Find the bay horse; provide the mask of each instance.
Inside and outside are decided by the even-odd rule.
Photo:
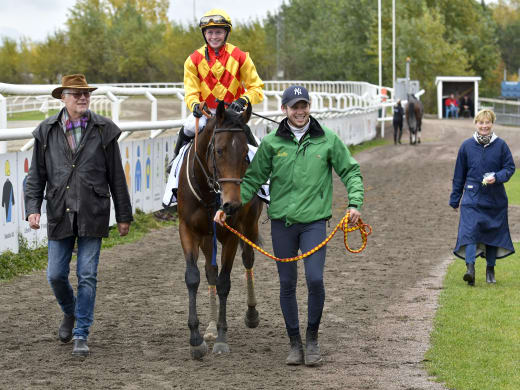
[[[406,120],[408,125],[410,137],[410,144],[414,145],[421,142],[420,135],[421,137],[421,129],[423,113],[423,106],[421,101],[416,98],[414,94],[408,94],[408,101],[405,112]]]
[[[226,222],[254,242],[259,243],[258,223],[263,207],[262,201],[257,195],[247,204],[241,205],[240,184],[248,165],[246,158],[248,149],[244,128],[250,118],[252,110],[251,105],[241,114],[225,109],[224,103],[220,102],[216,110],[216,114],[209,119],[205,127],[195,138],[194,143],[184,158],[180,173],[178,191],[178,202],[179,232],[186,263],[185,278],[189,299],[189,309],[188,324],[190,331],[190,350],[192,359],[202,359],[209,351],[205,340],[215,340],[213,353],[226,353],[230,351],[227,341],[226,305],[231,285],[230,275],[240,239],[226,229],[212,222],[220,200],[223,209],[228,216]],[[200,334],[196,300],[200,279],[200,274],[197,264],[200,248],[205,257],[205,270],[210,292],[210,321],[203,338]],[[242,244],[242,261],[246,270],[247,292],[247,309],[244,321],[248,327],[255,328],[259,323],[253,280],[254,251],[251,246]],[[222,244],[220,274],[216,262],[211,260],[217,247],[216,240]],[[216,298],[217,293],[219,298],[218,321]]]

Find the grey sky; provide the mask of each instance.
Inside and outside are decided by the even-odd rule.
[[[75,0],[0,0],[1,5],[0,18],[0,38],[5,36],[16,39],[23,37],[27,37],[34,41],[42,41],[50,34],[59,29],[63,29],[67,18],[68,10],[75,4]],[[186,25],[194,21],[194,5],[197,20],[207,11],[213,8],[222,8],[228,12],[233,21],[248,21],[264,17],[268,11],[272,13],[279,9],[284,0],[265,0],[257,1],[243,0],[239,1],[233,0],[170,0],[169,19]]]

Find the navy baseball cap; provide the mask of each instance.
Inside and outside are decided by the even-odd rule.
[[[295,104],[300,101],[304,101],[310,104],[310,100],[308,92],[306,88],[302,86],[293,85],[287,88],[284,92],[282,96],[282,105],[286,105],[291,107]]]

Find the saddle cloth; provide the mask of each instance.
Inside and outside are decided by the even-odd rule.
[[[178,155],[173,161],[163,197],[162,203],[165,208],[176,206],[177,202],[177,198],[176,198],[182,163],[185,155],[189,150],[193,143],[191,142],[181,148]],[[270,200],[269,192],[269,181],[261,187],[257,194],[268,205]],[[258,148],[248,144],[249,151],[248,152],[247,159],[251,162]],[[258,144],[261,142],[257,139]]]

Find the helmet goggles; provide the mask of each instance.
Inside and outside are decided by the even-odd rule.
[[[225,18],[224,16],[220,15],[206,15],[208,16],[203,16],[200,20],[199,27],[206,27],[210,25],[221,25],[225,26],[230,27],[231,25],[230,21]]]

